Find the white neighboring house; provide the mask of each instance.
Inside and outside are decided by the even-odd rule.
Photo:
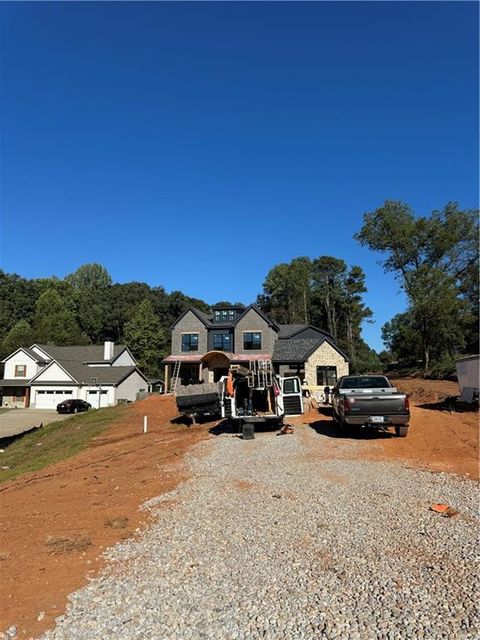
[[[40,409],[55,409],[58,403],[67,399],[84,399],[95,408],[115,405],[119,400],[132,401],[137,400],[137,394],[148,390],[149,386],[148,378],[136,367],[136,362],[127,346],[105,341],[104,345],[68,346],[33,345],[29,348],[21,348],[3,360],[5,366],[4,379],[0,380],[0,387],[3,393],[2,406],[15,407],[32,407]]]

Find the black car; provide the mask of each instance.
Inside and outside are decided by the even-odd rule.
[[[92,405],[87,402],[80,399],[68,399],[58,404],[56,409],[58,413],[76,413],[86,411],[90,410]]]

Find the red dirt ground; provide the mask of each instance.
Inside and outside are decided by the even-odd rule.
[[[18,637],[33,637],[54,625],[54,619],[64,612],[67,595],[86,583],[87,577],[97,573],[102,564],[101,551],[122,538],[133,536],[136,528],[144,526],[149,517],[138,509],[144,500],[173,489],[187,475],[181,458],[194,444],[207,437],[213,423],[189,428],[169,422],[177,415],[173,398],[156,396],[132,405],[127,418],[115,424],[94,440],[88,449],[74,457],[43,470],[0,485],[0,508],[2,523],[0,530],[1,612],[0,632],[14,623],[18,628]],[[470,412],[454,413],[412,406],[411,429],[406,439],[386,436],[360,437],[364,445],[359,456],[370,459],[387,458],[406,460],[413,464],[434,470],[443,470],[478,478],[478,413]],[[398,387],[409,391],[411,402],[434,402],[442,397],[458,394],[458,388],[452,383],[412,379],[398,381]],[[323,458],[346,454],[343,441],[335,438],[330,416],[322,412],[313,411],[292,421],[318,425],[323,432],[332,435],[323,448]],[[140,433],[143,415],[149,415],[150,432],[146,434]]]
[[[114,425],[94,440],[89,448],[74,457],[35,473],[31,473],[0,485],[0,510],[2,517],[0,532],[1,612],[0,632],[14,624],[18,629],[18,637],[35,636],[54,625],[54,619],[64,611],[68,594],[84,585],[88,574],[96,573],[103,562],[99,557],[103,549],[123,538],[133,536],[136,528],[145,524],[149,516],[137,510],[144,500],[172,489],[186,476],[181,457],[194,444],[207,436],[210,425],[189,427],[169,423],[177,414],[173,398],[155,396],[130,406],[128,418]],[[149,433],[143,435],[141,428],[143,415],[149,415]]]
[[[370,459],[400,459],[417,466],[435,471],[444,471],[461,475],[475,479],[479,479],[479,414],[475,411],[465,411],[453,412],[442,410],[439,402],[446,397],[459,394],[457,383],[452,382],[407,378],[391,381],[395,386],[409,395],[410,400],[411,416],[409,432],[407,438],[398,438],[392,433],[353,431],[347,436],[357,440],[361,440],[364,445],[357,456]],[[332,422],[330,409],[320,409],[320,412],[312,411],[300,418],[294,419],[296,423],[306,423],[313,426],[322,433],[332,435],[332,439],[324,448],[323,457],[348,455],[348,451],[339,446],[339,438],[335,439],[336,430]]]

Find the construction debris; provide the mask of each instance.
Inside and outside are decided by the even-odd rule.
[[[293,425],[289,424],[285,424],[282,428],[277,435],[292,434],[293,434],[294,430]]]
[[[455,516],[460,513],[449,505],[439,503],[439,504],[430,505],[429,510],[439,513],[444,517],[450,518]]]

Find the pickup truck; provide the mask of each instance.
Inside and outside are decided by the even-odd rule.
[[[339,379],[331,392],[331,398],[333,418],[342,434],[348,427],[371,427],[383,430],[387,427],[394,426],[397,437],[407,437],[410,414],[408,397],[396,389],[384,375],[347,375]]]

